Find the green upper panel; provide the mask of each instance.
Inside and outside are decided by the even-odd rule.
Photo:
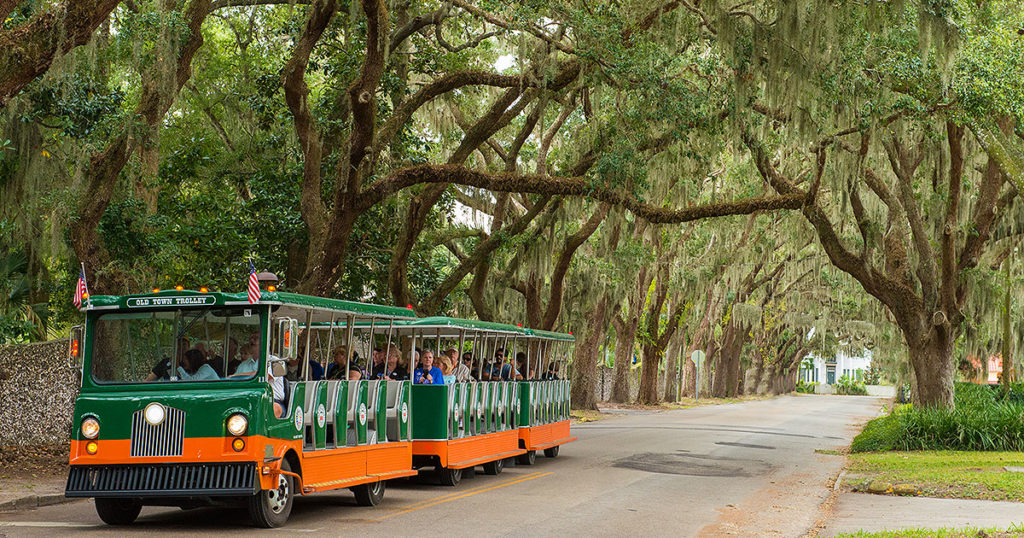
[[[91,308],[123,308],[127,309],[208,306],[231,304],[246,304],[248,301],[246,292],[233,293],[223,292],[201,292],[193,290],[172,290],[120,296],[104,295],[90,297]],[[258,304],[264,304],[306,307],[365,317],[377,317],[401,319],[415,319],[415,313],[410,309],[304,295],[286,292],[274,292],[264,291]]]
[[[507,324],[477,320],[473,320],[436,316],[434,317],[426,317],[403,323],[404,326],[420,328],[448,328],[492,332],[504,332],[524,335],[528,334],[526,329],[519,327]]]
[[[575,337],[571,334],[567,334],[537,329],[526,329],[528,335],[538,338],[562,341],[575,341]]]

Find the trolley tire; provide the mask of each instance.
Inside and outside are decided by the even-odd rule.
[[[536,461],[536,451],[532,450],[527,451],[527,452],[516,457],[516,460],[519,465],[534,465]]]
[[[387,483],[381,479],[376,482],[358,485],[351,488],[355,496],[356,501],[358,505],[368,507],[376,506],[383,500]]]
[[[294,477],[282,474],[278,474],[278,489],[262,490],[247,499],[247,506],[250,517],[254,526],[264,528],[277,528],[283,526],[287,521],[293,506],[295,485]],[[281,459],[281,470],[291,472],[291,468],[287,459]]]
[[[142,506],[141,502],[135,499],[119,498],[95,498],[95,507],[98,515],[103,522],[109,525],[116,526],[122,526],[131,525],[137,518],[140,513]]]
[[[499,459],[490,462],[484,463],[482,466],[485,474],[490,475],[497,475],[501,473],[504,467],[504,459]]]
[[[546,458],[554,458],[558,456],[559,450],[559,446],[557,445],[543,450]]]
[[[454,469],[446,467],[438,467],[438,475],[441,485],[448,486],[457,486],[461,481],[463,473],[463,469]]]

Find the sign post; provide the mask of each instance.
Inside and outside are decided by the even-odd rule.
[[[700,377],[700,366],[705,356],[705,352],[699,349],[692,352],[691,359],[694,362],[696,370],[695,383],[695,402],[699,401]]]

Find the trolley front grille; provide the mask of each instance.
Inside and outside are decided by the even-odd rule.
[[[209,463],[71,466],[65,492],[66,497],[113,497],[118,496],[141,497],[241,495],[250,495],[256,492],[256,466],[254,462],[235,463]]]
[[[166,416],[164,421],[156,426],[149,424],[144,417],[144,410],[140,409],[133,414],[132,419],[130,450],[130,457],[151,457],[182,456],[182,451],[185,421],[185,415],[184,411],[166,406]]]

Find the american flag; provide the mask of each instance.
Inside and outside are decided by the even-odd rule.
[[[249,264],[248,291],[248,301],[250,304],[258,302],[261,296],[261,292],[255,267],[250,259]]]
[[[89,296],[84,269],[84,264],[83,264],[78,278],[76,284],[73,302],[76,308],[81,308],[83,300],[87,300]]]

